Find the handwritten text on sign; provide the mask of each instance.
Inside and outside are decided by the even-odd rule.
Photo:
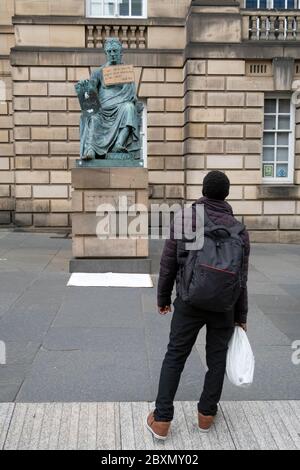
[[[135,81],[134,69],[133,65],[117,65],[115,66],[103,67],[103,72],[104,82],[106,86],[127,83],[131,83]]]

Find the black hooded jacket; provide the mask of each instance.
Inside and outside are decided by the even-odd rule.
[[[161,307],[171,305],[171,297],[178,269],[177,256],[177,241],[174,237],[174,227],[171,223],[170,239],[166,240],[161,258],[157,297],[158,306]],[[198,204],[204,204],[209,218],[216,224],[220,225],[231,226],[236,223],[233,213],[232,208],[228,202],[202,197],[195,202]],[[239,323],[247,323],[248,299],[247,284],[250,248],[249,236],[247,230],[243,230],[241,237],[245,245],[245,255],[243,273],[243,278],[245,282],[235,307],[234,316],[234,320]],[[196,217],[196,210],[193,213],[193,221]]]

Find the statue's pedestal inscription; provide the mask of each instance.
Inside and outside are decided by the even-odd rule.
[[[76,168],[72,170],[72,181],[74,190],[72,196],[73,211],[72,222],[73,254],[74,258],[144,258],[148,256],[148,171],[144,168],[137,168],[111,167],[109,168]],[[139,227],[133,238],[132,235],[135,227]],[[142,205],[136,208],[134,204]]]

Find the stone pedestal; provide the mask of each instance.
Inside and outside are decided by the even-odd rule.
[[[127,272],[150,272],[150,261],[147,257],[149,253],[148,230],[148,223],[143,225],[142,229],[133,237],[124,235],[124,226],[126,231],[133,220],[137,220],[137,213],[133,211],[125,212],[119,202],[127,202],[128,209],[135,204],[142,204],[139,208],[147,219],[148,199],[148,170],[143,168],[110,167],[112,168],[73,168],[72,173],[72,185],[74,190],[72,194],[72,248],[74,258],[71,262],[70,267],[71,272],[104,272],[108,271]],[[104,237],[101,230],[99,239],[99,228],[106,216],[106,221],[116,221],[116,232],[114,223],[107,224]],[[118,226],[122,218],[122,229]],[[108,263],[111,258],[112,264]],[[120,229],[122,234],[120,239]]]

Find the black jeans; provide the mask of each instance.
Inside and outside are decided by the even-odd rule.
[[[170,421],[173,419],[174,411],[173,403],[183,369],[186,361],[191,352],[201,328],[206,324],[207,328],[206,343],[206,359],[208,370],[205,377],[204,388],[198,406],[198,411],[205,415],[216,415],[218,409],[217,405],[220,399],[223,387],[224,378],[226,367],[226,357],[228,348],[228,344],[234,330],[233,326],[217,327],[209,321],[199,312],[196,314],[188,309],[184,308],[181,302],[176,304],[175,300],[175,308],[171,324],[170,340],[165,358],[163,362],[161,371],[158,394],[156,401],[154,414],[156,421]]]

